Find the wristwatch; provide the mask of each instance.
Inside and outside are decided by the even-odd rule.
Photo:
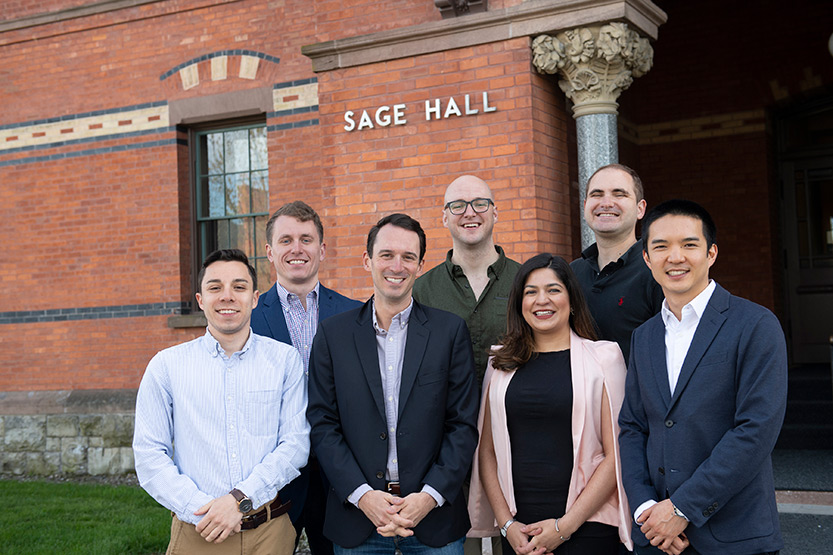
[[[680,511],[672,502],[673,513],[674,515],[682,518],[688,521],[688,519],[682,511]]]
[[[500,531],[503,537],[506,537],[507,535],[508,530],[511,525],[517,521],[511,518],[501,527]]]
[[[230,491],[230,493],[236,500],[238,504],[238,510],[242,513],[247,513],[252,510],[253,506],[251,499],[242,492],[235,488]]]

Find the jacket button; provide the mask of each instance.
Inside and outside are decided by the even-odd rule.
[[[376,478],[379,479],[383,479],[384,477],[384,472],[380,471],[376,473]]]
[[[663,475],[665,474],[665,470],[664,467],[659,467],[658,470],[661,475]]]
[[[710,513],[708,512],[710,511],[706,510],[702,512],[704,517],[708,517]]]
[[[674,426],[674,421],[670,419],[665,421],[665,426],[668,428],[670,428]]]
[[[387,437],[385,432],[381,432],[379,437],[380,437],[381,440],[385,440]]]

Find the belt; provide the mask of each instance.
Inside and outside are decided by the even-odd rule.
[[[386,491],[394,495],[400,495],[401,493],[400,482],[396,481],[392,481],[390,482],[386,482]]]
[[[282,504],[278,495],[268,506],[255,513],[243,516],[241,523],[241,530],[249,530],[254,529],[272,519],[274,519],[286,513],[291,508],[291,500]]]

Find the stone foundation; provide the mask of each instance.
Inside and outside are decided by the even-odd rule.
[[[135,472],[132,446],[136,390],[87,390],[74,391],[0,392],[0,474],[39,476],[121,475]]]

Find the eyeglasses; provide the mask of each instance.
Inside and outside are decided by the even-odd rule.
[[[449,210],[452,215],[460,215],[464,214],[468,206],[470,205],[475,213],[482,213],[487,211],[490,206],[494,204],[492,200],[487,198],[476,198],[470,201],[458,200],[449,202],[443,207]]]

